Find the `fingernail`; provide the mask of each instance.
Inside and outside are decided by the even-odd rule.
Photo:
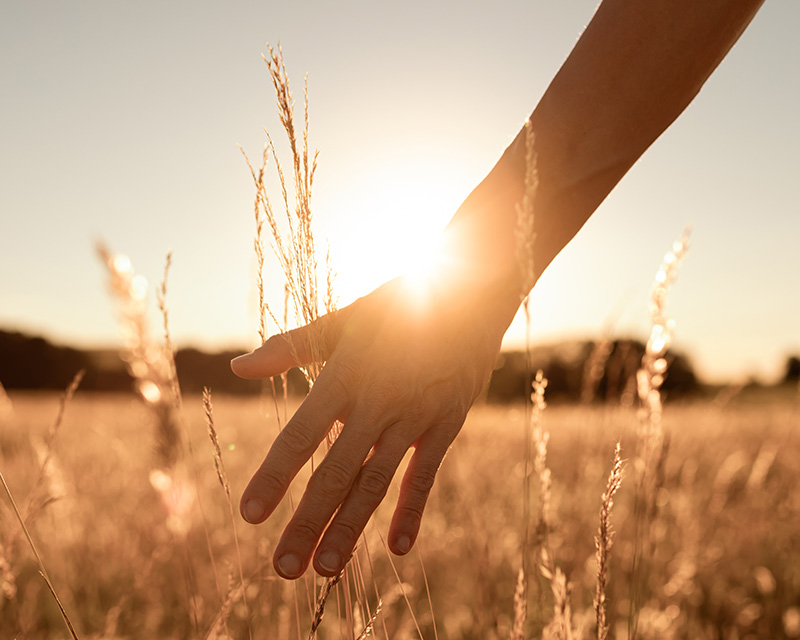
[[[410,536],[404,534],[395,539],[395,546],[401,553],[405,554],[410,550],[411,546],[411,541]]]
[[[249,500],[244,504],[243,515],[246,521],[252,524],[260,523],[264,519],[265,505],[259,498],[254,498]]]
[[[318,559],[318,563],[324,570],[332,573],[340,571],[341,557],[335,550],[326,550],[319,555]]]
[[[301,572],[301,562],[299,556],[293,553],[286,553],[279,558],[277,562],[277,567],[281,575],[288,578],[294,578],[299,576]]]

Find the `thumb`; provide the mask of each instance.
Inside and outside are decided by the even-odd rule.
[[[231,362],[231,369],[237,376],[247,379],[255,379],[266,378],[280,374],[295,366],[326,360],[334,350],[341,334],[341,327],[346,315],[344,309],[326,315],[307,325],[282,334],[273,335],[260,347],[250,353],[234,358]]]

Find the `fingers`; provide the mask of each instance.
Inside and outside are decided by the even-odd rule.
[[[339,391],[341,386],[328,380],[324,369],[319,377],[318,382],[276,439],[259,469],[254,475],[244,492],[240,504],[240,512],[244,519],[253,524],[259,523],[266,519],[278,505],[292,480],[306,462],[312,455],[334,421],[347,411],[347,396]]]
[[[398,423],[386,430],[367,461],[352,480],[350,488],[328,528],[322,533],[333,511],[326,509],[324,518],[311,520],[301,513],[307,505],[302,502],[276,550],[275,559],[276,571],[285,577],[297,577],[306,569],[310,555],[316,546],[314,569],[321,575],[332,577],[339,573],[351,555],[370,518],[385,496],[396,470],[416,433],[425,430],[417,425]],[[454,436],[452,430],[441,425],[428,431],[420,438],[405,475],[397,507],[390,531],[390,548],[395,554],[403,555],[409,551],[416,540],[425,504],[441,462]],[[287,576],[286,568],[296,569],[298,573]],[[313,508],[309,502],[309,514]],[[316,545],[321,534],[323,539]]]
[[[343,324],[350,314],[350,307],[328,314],[310,324],[288,332],[271,336],[263,345],[251,353],[234,358],[231,362],[231,369],[237,376],[248,379],[266,378],[280,374],[295,366],[327,360],[337,344]]]
[[[412,434],[406,429],[411,425],[402,425],[398,424],[386,430],[367,461],[361,468],[348,494],[320,542],[314,558],[314,566],[317,573],[328,577],[337,575],[351,555],[360,536],[373,513],[384,498],[398,466],[413,439]]]
[[[419,530],[423,512],[438,471],[444,457],[458,430],[443,427],[427,430],[416,444],[416,448],[407,468],[401,486],[397,506],[393,515],[389,531],[389,546],[391,551],[398,555],[405,555],[415,543]]]
[[[415,435],[424,430],[425,426],[406,424],[396,424],[386,430],[366,462],[372,439],[356,420],[350,420],[331,450],[311,478],[302,499],[275,550],[274,565],[278,574],[287,579],[297,578],[305,572],[314,553],[314,569],[321,575],[332,577],[339,573],[350,557],[360,536],[373,513],[385,496],[396,470]],[[401,486],[400,495],[390,529],[390,548],[396,555],[403,555],[411,549],[417,537],[424,508],[441,462],[457,430],[441,425],[427,431],[420,437]]]
[[[274,561],[276,571],[283,577],[291,579],[299,577],[306,569],[319,539],[337,508],[345,501],[371,448],[374,438],[356,417],[351,417],[348,424],[309,480],[304,495],[275,550]],[[334,563],[337,569],[325,575],[336,575],[343,564],[340,557]]]
[[[251,353],[239,356],[231,361],[231,369],[237,376],[247,379],[254,379],[267,378],[284,372],[291,368],[300,364],[299,353],[293,352],[292,346],[285,334],[271,336],[261,347]]]

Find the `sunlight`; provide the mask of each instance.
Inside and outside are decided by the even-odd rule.
[[[425,171],[421,167],[407,167],[391,171],[376,172],[366,177],[358,191],[340,195],[341,202],[328,202],[325,208],[336,211],[336,227],[323,230],[330,240],[333,267],[337,274],[335,289],[344,304],[370,291],[388,280],[401,275],[408,275],[410,281],[421,287],[434,267],[443,229],[468,192],[454,175],[445,182],[441,171]]]

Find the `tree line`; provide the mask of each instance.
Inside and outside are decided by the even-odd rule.
[[[643,342],[630,339],[597,341],[572,341],[532,348],[530,355],[519,351],[502,353],[485,392],[486,399],[491,402],[512,402],[529,393],[531,376],[541,368],[549,381],[547,392],[550,401],[620,401],[635,395],[635,377],[645,349]],[[6,389],[64,389],[79,369],[86,372],[81,386],[82,390],[123,392],[131,390],[133,382],[116,350],[83,350],[53,344],[42,337],[0,330],[0,381]],[[263,390],[264,382],[239,379],[230,372],[229,360],[244,351],[231,349],[210,354],[191,347],[176,351],[175,359],[179,382],[184,393],[199,393],[206,385],[218,393],[255,394]],[[667,358],[669,366],[662,390],[668,395],[678,397],[698,393],[702,387],[687,356],[672,352]],[[793,355],[787,358],[783,381],[796,384],[800,378],[800,357]],[[288,391],[299,396],[308,390],[302,374],[294,368],[287,377]]]

